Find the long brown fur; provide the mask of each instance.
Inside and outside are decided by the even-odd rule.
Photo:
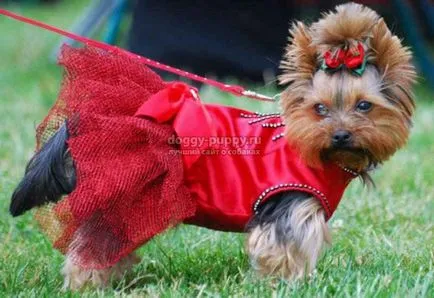
[[[282,94],[281,104],[287,126],[286,137],[298,149],[308,164],[318,167],[327,159],[362,173],[371,165],[375,165],[386,160],[407,142],[414,106],[411,89],[416,77],[415,69],[411,62],[411,53],[408,48],[403,46],[398,38],[390,32],[383,20],[375,11],[358,4],[351,3],[337,6],[335,11],[324,14],[321,20],[308,26],[300,22],[294,24],[290,32],[290,43],[281,65],[283,73],[280,77],[280,83],[289,87]],[[319,69],[324,51],[353,47],[360,41],[364,46],[367,56],[368,66],[362,77],[357,77],[344,70],[329,75]],[[333,133],[338,130],[348,130],[354,137],[354,151],[335,151],[330,148],[330,140]],[[354,109],[360,100],[367,100],[373,104],[372,112],[360,113]],[[317,103],[325,104],[330,111],[328,117],[318,116],[313,109]]]
[[[280,235],[274,223],[256,226],[249,234],[246,245],[251,262],[254,268],[262,275],[272,275],[287,279],[293,279],[300,278],[312,272],[315,267],[323,246],[331,241],[327,224],[325,220],[325,213],[321,206],[315,198],[310,198],[304,201],[296,203],[294,207],[294,212],[289,212],[286,220],[291,228],[286,236],[287,239],[285,243],[280,243],[278,239]]]
[[[334,11],[331,11],[323,14],[323,18],[311,25],[312,37],[312,43],[322,51],[328,50],[331,48],[349,44],[355,41],[364,41],[370,36],[373,27],[378,22],[379,18],[378,14],[369,8],[358,4],[351,3],[337,6]]]
[[[412,55],[409,48],[402,46],[401,42],[398,37],[391,33],[383,19],[380,19],[377,24],[373,27],[372,33],[372,37],[369,41],[370,47],[372,51],[372,62],[380,69],[383,76],[384,92],[387,99],[398,105],[406,118],[409,122],[414,110],[415,106],[411,89],[417,77],[414,66],[411,62]]]

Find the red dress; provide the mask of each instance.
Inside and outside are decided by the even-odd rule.
[[[157,234],[172,226],[182,222],[220,230],[242,232],[259,205],[278,192],[296,190],[312,194],[323,206],[328,218],[333,214],[352,175],[333,164],[327,164],[321,169],[315,169],[307,166],[283,136],[284,125],[278,114],[264,115],[221,105],[204,104],[200,100],[195,89],[183,83],[167,83],[146,67],[133,59],[90,48],[76,49],[64,47],[60,60],[66,71],[65,79],[57,102],[38,129],[38,147],[46,140],[48,135],[66,119],[70,136],[68,143],[77,171],[77,187],[69,196],[40,213],[38,219],[54,241],[54,246],[75,258],[75,262],[86,268],[104,268],[112,265]],[[47,226],[47,217],[53,223]]]

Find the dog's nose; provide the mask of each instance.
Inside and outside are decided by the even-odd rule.
[[[345,147],[349,145],[351,143],[352,139],[352,135],[349,131],[345,130],[338,130],[333,134],[332,138],[332,142],[333,146],[338,147]]]

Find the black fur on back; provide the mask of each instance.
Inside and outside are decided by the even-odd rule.
[[[62,195],[68,194],[74,190],[76,182],[75,168],[67,146],[68,132],[66,122],[61,127],[35,155],[31,159],[26,167],[25,174],[23,178],[13,193],[10,206],[10,213],[14,216],[18,216],[34,207],[43,205],[49,202],[55,202],[59,200]]]
[[[246,227],[247,232],[257,226],[261,226],[273,223],[275,226],[278,238],[277,240],[282,243],[285,242],[287,235],[291,235],[291,228],[288,224],[288,219],[292,213],[296,205],[302,201],[312,197],[313,196],[305,192],[293,191],[288,192],[282,192],[275,195],[259,206],[258,211],[249,222]]]

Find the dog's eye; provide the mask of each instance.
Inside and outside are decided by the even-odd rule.
[[[321,116],[326,116],[328,113],[328,108],[323,104],[322,104],[319,103],[314,105],[314,108],[317,114]]]
[[[371,103],[367,101],[361,101],[357,104],[356,109],[357,111],[362,112],[368,112],[372,107],[372,103]]]

